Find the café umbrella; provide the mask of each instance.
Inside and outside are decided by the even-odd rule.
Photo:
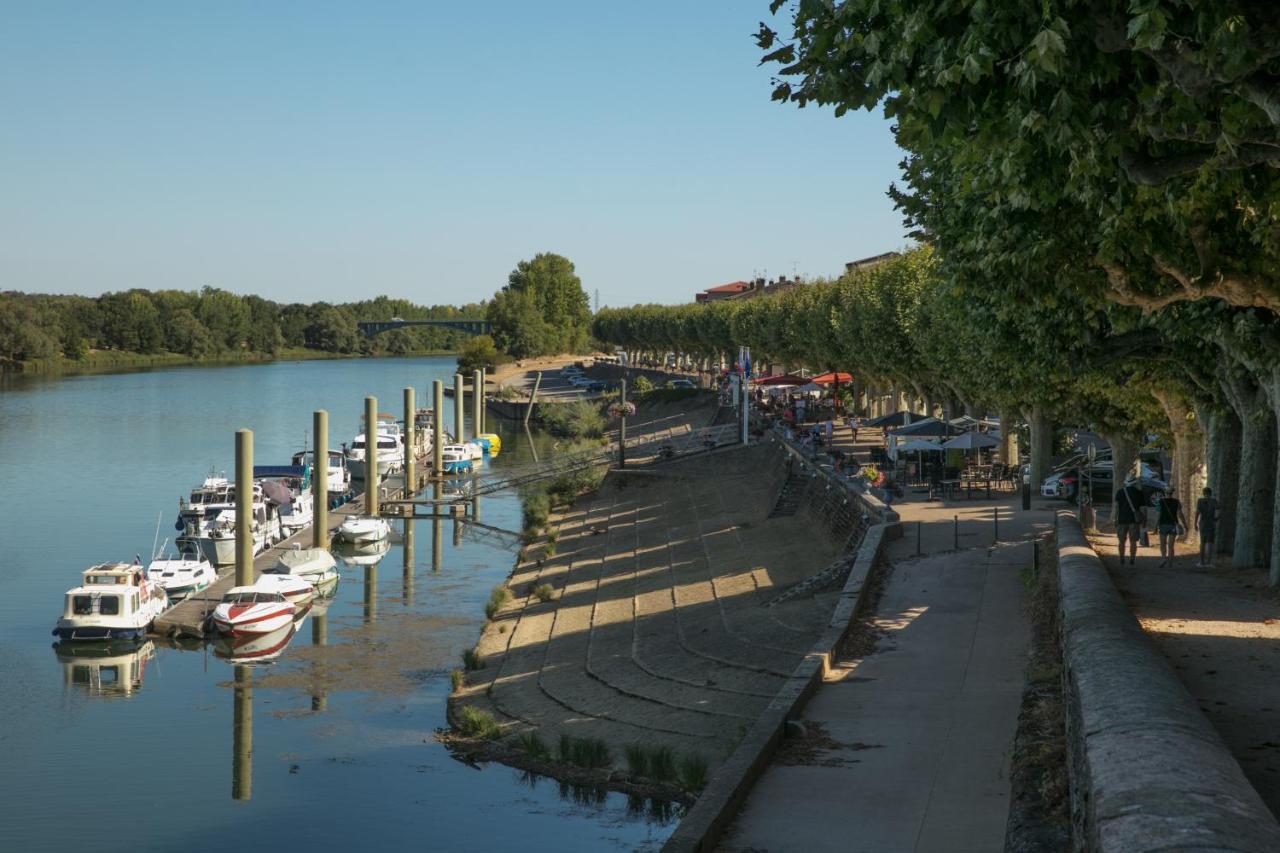
[[[977,432],[967,432],[945,442],[940,446],[944,449],[972,450],[995,447],[999,445],[999,441],[986,434]]]

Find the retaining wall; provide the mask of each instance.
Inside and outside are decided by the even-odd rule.
[[[1060,607],[1070,765],[1073,829],[1077,849],[1131,853],[1137,851],[1203,850],[1208,851],[1280,851],[1280,827],[1181,681],[1130,612],[1071,512],[1058,513]]]

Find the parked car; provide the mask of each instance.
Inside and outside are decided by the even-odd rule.
[[[667,380],[666,387],[670,389],[679,389],[677,388],[691,389],[696,388],[696,385],[691,381],[687,379],[672,379],[674,380]]]
[[[607,390],[607,385],[605,382],[598,380],[591,380],[584,386],[588,392],[603,392]]]
[[[1074,468],[1056,473],[1046,480],[1042,488],[1043,495],[1053,479],[1054,494],[1045,496],[1055,497],[1074,503],[1077,499],[1080,487],[1080,476],[1082,472],[1091,498],[1094,503],[1111,501],[1115,492],[1120,487],[1115,482],[1113,467],[1110,459],[1095,463],[1093,467],[1082,469]],[[1140,489],[1148,498],[1167,489],[1167,483],[1156,475],[1156,471],[1145,462],[1140,465],[1140,476],[1137,482]]]

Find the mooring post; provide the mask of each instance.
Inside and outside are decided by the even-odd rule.
[[[474,437],[478,438],[483,431],[482,415],[483,409],[483,372],[479,370],[474,370],[472,380],[472,425]]]
[[[478,371],[479,377],[481,402],[480,411],[480,421],[479,432],[488,432],[487,425],[487,398],[485,392],[485,371],[483,367]]]
[[[375,396],[365,396],[365,443],[366,447],[365,462],[365,514],[371,517],[379,514],[378,497],[377,446],[378,442],[377,425],[377,401]]]
[[[953,539],[954,543],[953,548],[956,552],[959,550],[958,542],[959,534],[958,515],[953,516]]]
[[[627,394],[627,382],[624,377],[620,383],[620,398],[621,396],[618,460],[619,458],[619,468],[625,468],[626,462],[625,446],[626,438],[626,416]]]
[[[465,408],[463,378],[462,373],[454,373],[454,409],[455,441],[459,444],[466,443],[464,424]]]
[[[407,500],[412,500],[415,496],[417,490],[416,467],[417,447],[415,417],[416,408],[415,389],[411,387],[404,387],[403,392],[403,401],[405,413],[405,441],[404,492],[402,497]]]
[[[527,405],[524,417],[524,425],[527,428],[535,403],[537,394],[539,390],[542,377],[542,371],[537,371],[535,378],[535,383]]]
[[[234,669],[233,716],[233,765],[232,798],[237,801],[249,801],[252,795],[252,728],[253,716],[252,669],[244,665],[236,665]]]
[[[237,586],[246,586],[254,584],[253,549],[253,432],[247,428],[236,431],[235,443],[236,489],[235,573]]]
[[[441,380],[432,380],[433,413],[432,436],[433,445],[432,454],[432,477],[442,477],[443,427],[443,386]]]
[[[328,526],[328,418],[326,410],[316,410],[313,414],[313,432],[315,443],[313,458],[312,482],[313,510],[313,547],[326,549],[329,545]]]

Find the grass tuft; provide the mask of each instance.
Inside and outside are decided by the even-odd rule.
[[[553,599],[555,595],[555,591],[551,584],[545,582],[536,586],[532,591],[534,596],[538,598],[541,602],[547,602]]]
[[[496,585],[492,590],[488,601],[485,606],[485,611],[487,618],[493,619],[510,596],[509,590],[504,585]]]
[[[485,663],[483,658],[476,649],[471,648],[463,651],[463,660],[465,669],[469,671],[481,670],[485,668]]]
[[[689,792],[698,792],[704,788],[708,779],[709,769],[707,761],[699,754],[683,756],[679,763],[679,783],[682,789]]]
[[[501,733],[500,727],[491,714],[481,709],[466,705],[462,710],[461,715],[460,729],[467,736],[491,740],[499,737]]]
[[[535,757],[545,759],[550,757],[551,751],[544,741],[540,738],[536,732],[531,731],[522,734],[517,737],[515,741],[516,747],[525,752]]]
[[[666,746],[653,747],[649,752],[649,765],[650,775],[653,779],[664,782],[670,782],[675,780],[677,776],[677,771],[675,755],[672,749]]]
[[[462,669],[456,668],[450,671],[451,692],[456,693],[460,690],[464,683],[465,675]]]
[[[625,755],[631,775],[641,777],[649,776],[648,755],[644,746],[639,744],[628,744],[625,749]]]

